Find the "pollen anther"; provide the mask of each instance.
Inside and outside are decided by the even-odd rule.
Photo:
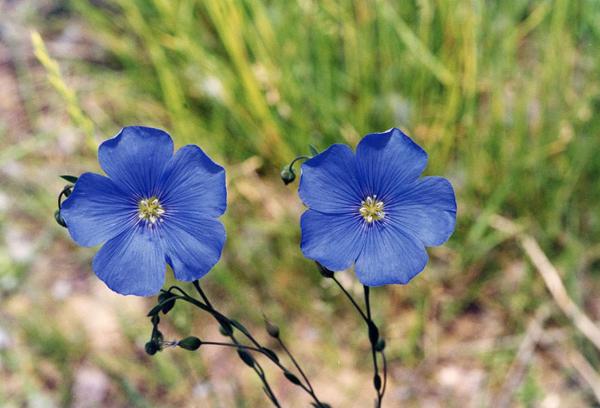
[[[362,216],[367,223],[373,223],[371,222],[382,220],[385,216],[384,208],[384,204],[382,201],[378,200],[376,195],[368,196],[365,200],[361,201],[361,206],[359,210],[360,215]]]
[[[144,220],[148,222],[152,225],[158,221],[162,221],[162,217],[165,212],[157,197],[150,197],[152,198],[141,199],[138,205],[138,217],[140,220]]]

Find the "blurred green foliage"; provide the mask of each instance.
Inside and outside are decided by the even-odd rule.
[[[448,0],[407,2],[373,1],[216,1],[114,0],[100,7],[93,2],[73,1],[73,6],[94,29],[94,37],[110,55],[112,90],[119,89],[118,122],[146,119],[170,128],[178,141],[199,143],[231,162],[257,154],[276,166],[307,150],[309,142],[323,148],[334,142],[356,143],[362,135],[394,126],[402,127],[430,152],[429,173],[452,176],[460,192],[462,223],[460,236],[470,262],[486,253],[494,243],[487,235],[485,214],[498,211],[514,217],[527,217],[548,243],[554,240],[598,236],[600,225],[597,206],[600,190],[592,187],[600,170],[594,155],[600,150],[596,112],[600,96],[597,61],[600,11],[597,1],[563,1],[459,2]],[[107,74],[105,66],[89,68]]]

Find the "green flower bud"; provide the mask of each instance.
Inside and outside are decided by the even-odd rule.
[[[287,185],[291,183],[295,180],[296,176],[294,172],[290,167],[286,165],[282,170],[280,173],[280,176],[283,182]]]
[[[193,351],[198,349],[202,344],[202,341],[198,338],[194,336],[184,338],[177,343],[178,346],[187,350]]]
[[[157,353],[160,349],[159,345],[154,341],[150,340],[152,341],[148,341],[145,345],[145,350],[147,354],[152,356],[153,355]]]
[[[279,338],[280,333],[279,328],[279,327],[273,324],[268,320],[267,321],[266,317],[264,318],[266,330],[269,335],[274,338]]]

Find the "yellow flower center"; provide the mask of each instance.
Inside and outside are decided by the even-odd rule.
[[[139,219],[147,221],[151,224],[155,224],[159,220],[160,220],[165,212],[159,201],[157,197],[152,197],[141,200],[138,205],[138,215]]]
[[[384,206],[383,202],[377,199],[377,195],[372,195],[374,196],[369,196],[361,202],[361,206],[359,210],[361,216],[369,223],[381,220],[385,217]]]

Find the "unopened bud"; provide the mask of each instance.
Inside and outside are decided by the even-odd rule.
[[[279,338],[280,332],[279,327],[273,324],[265,318],[265,322],[266,330],[269,335],[274,338]]]
[[[182,348],[187,350],[194,351],[198,349],[202,344],[202,341],[198,338],[194,336],[190,336],[183,339],[178,342],[177,345]]]
[[[160,350],[160,348],[158,344],[155,341],[151,340],[152,341],[148,341],[145,345],[145,350],[148,355],[152,355],[156,354],[156,352]]]
[[[282,170],[280,173],[280,176],[283,182],[287,185],[291,183],[295,180],[296,176],[294,172],[290,167],[286,165]]]

